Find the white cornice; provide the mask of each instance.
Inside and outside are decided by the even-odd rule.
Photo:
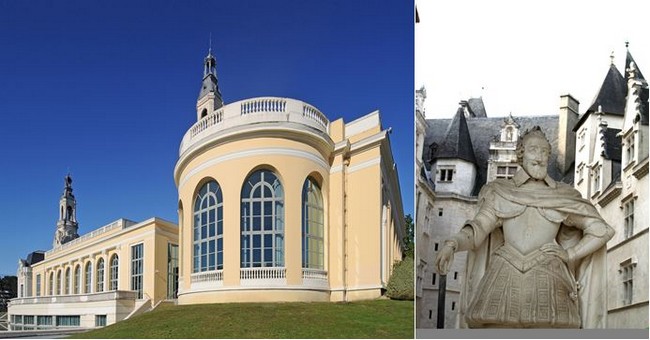
[[[195,143],[180,156],[174,168],[174,179],[177,186],[181,180],[179,178],[181,169],[192,159],[197,155],[204,151],[214,147],[236,141],[263,137],[288,139],[302,142],[315,148],[326,158],[331,154],[334,148],[334,143],[327,134],[306,126],[294,123],[286,122],[281,123],[275,122],[270,123],[262,123],[232,127],[206,136]]]
[[[279,155],[295,157],[309,160],[318,164],[325,172],[329,172],[329,164],[322,158],[312,153],[306,151],[288,148],[275,147],[277,148],[255,148],[231,153],[215,158],[211,159],[196,166],[180,179],[178,186],[179,189],[184,186],[187,181],[193,176],[206,169],[224,162],[242,158],[274,155]]]

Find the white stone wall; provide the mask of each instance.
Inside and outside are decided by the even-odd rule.
[[[433,262],[437,253],[436,243],[439,251],[444,244],[444,240],[459,231],[467,220],[473,218],[477,210],[477,203],[476,198],[442,194],[438,193],[433,204],[431,223],[431,232],[427,257],[428,266],[425,270],[423,284],[422,304],[418,306],[419,328],[435,328],[437,319],[438,291],[440,275],[436,273],[433,267]],[[460,291],[465,273],[466,252],[455,253],[454,260],[447,276],[446,291],[445,328],[457,328],[457,314],[460,307]],[[434,272],[436,276],[436,283],[432,284]],[[452,311],[452,303],[455,305]]]

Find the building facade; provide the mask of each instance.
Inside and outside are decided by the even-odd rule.
[[[379,297],[386,286],[394,263],[401,259],[404,218],[396,169],[390,147],[389,130],[382,129],[378,110],[349,123],[340,119],[332,122],[314,106],[296,99],[272,97],[252,98],[224,105],[218,88],[214,58],[210,52],[205,60],[204,79],[197,103],[197,121],[183,136],[174,175],[179,195],[178,206],[181,252],[178,304],[230,302],[287,301],[346,301]]]
[[[442,241],[459,230],[465,220],[472,218],[476,212],[476,197],[482,185],[496,178],[510,178],[517,170],[515,151],[517,138],[526,130],[538,125],[544,131],[552,146],[552,154],[549,160],[549,176],[572,185],[595,205],[604,219],[616,230],[616,234],[608,244],[608,328],[647,328],[648,316],[648,216],[646,211],[648,192],[647,172],[648,166],[648,85],[628,51],[625,65],[627,76],[623,77],[612,63],[599,92],[590,106],[583,114],[579,115],[579,102],[570,95],[560,96],[560,109],[558,115],[520,117],[490,118],[486,115],[473,113],[471,100],[462,102],[454,119],[427,119],[426,131],[422,149],[418,151],[422,156],[425,172],[431,180],[435,198],[427,209],[418,203],[417,220],[427,220],[422,228],[418,223],[418,235],[427,232],[430,239],[428,249],[422,253],[427,265],[422,277],[432,279],[422,281],[422,295],[418,297],[418,328],[436,328],[436,312],[438,300],[438,286],[434,284],[435,272],[431,266]],[[445,328],[463,327],[463,320],[454,320],[457,312],[446,307]],[[465,274],[465,262],[455,259],[448,277],[458,271],[461,285]],[[453,285],[447,287],[447,300],[462,299]],[[447,211],[452,211],[451,216],[445,216]],[[457,253],[456,258],[465,254]]]
[[[299,100],[273,97],[253,98],[224,105],[216,76],[216,62],[210,51],[205,59],[203,80],[196,106],[196,122],[183,137],[174,176],[178,191],[178,225],[155,217],[139,223],[122,219],[79,237],[76,216],[76,199],[72,193],[72,179],[67,175],[52,250],[35,252],[19,263],[19,296],[11,301],[9,309],[11,329],[18,330],[105,326],[155,308],[161,301],[174,300],[180,304],[240,302],[307,301],[348,301],[377,298],[385,292],[394,263],[402,259],[405,222],[397,171],[392,155],[389,129],[382,129],[379,112],[375,111],[350,122],[340,119],[331,122],[315,107]]]
[[[174,224],[156,217],[139,223],[124,219],[120,219],[80,237],[63,237],[58,227],[53,242],[65,241],[46,252],[33,252],[24,260],[18,260],[18,297],[11,300],[9,307],[9,322],[12,330],[25,330],[76,327],[97,327],[111,324],[152,308],[162,301],[174,298],[176,288],[174,284],[178,265],[178,227]],[[76,201],[72,195],[71,178],[67,175],[64,193],[60,202],[63,211],[57,226],[66,226],[76,215]]]
[[[603,218],[616,230],[616,235],[607,243],[607,271],[608,286],[607,305],[608,311],[607,328],[645,328],[648,324],[648,253],[649,245],[648,230],[649,224],[648,203],[648,84],[628,50],[626,57],[624,73],[619,72],[613,61],[593,102],[575,125],[574,130],[577,134],[576,147],[576,169],[575,188],[579,190],[584,198],[591,200]]]

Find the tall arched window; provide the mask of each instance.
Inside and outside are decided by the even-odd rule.
[[[322,195],[320,188],[313,179],[309,178],[304,182],[302,193],[302,268],[324,269],[324,215]]]
[[[62,271],[59,269],[57,272],[56,289],[56,295],[61,295],[61,288],[63,279],[62,278]]]
[[[54,286],[54,272],[51,272],[49,278],[49,287],[48,291],[50,296],[55,295],[53,294],[54,290],[53,288]]]
[[[86,264],[85,271],[85,279],[84,294],[88,294],[92,292],[92,264],[93,263],[89,262]]]
[[[103,258],[100,258],[97,263],[96,285],[96,292],[103,292],[104,288],[104,262]]]
[[[202,186],[195,199],[193,218],[193,272],[199,272],[223,269],[223,205],[222,192],[219,185],[216,181],[209,181]]]
[[[80,294],[81,276],[81,270],[80,265],[78,265],[75,267],[74,274],[74,280],[73,278],[74,284],[74,294]]]
[[[67,267],[65,273],[65,278],[64,282],[65,292],[66,295],[70,295],[71,293],[71,283],[70,279],[71,279],[70,273],[71,275],[71,271],[70,267]]]
[[[118,275],[119,259],[117,254],[113,254],[110,261],[110,285],[109,290],[117,290],[118,288]]]
[[[241,267],[284,267],[284,215],[283,188],[277,176],[269,170],[258,170],[251,174],[243,184],[241,199]]]

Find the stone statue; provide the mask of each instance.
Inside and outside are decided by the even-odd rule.
[[[485,185],[479,194],[479,209],[474,219],[467,221],[460,231],[445,242],[434,263],[436,270],[443,275],[447,274],[456,251],[469,251],[465,279],[462,290],[460,311],[461,325],[473,328],[605,328],[606,309],[605,245],[615,232],[600,216],[594,206],[569,185],[557,182],[546,174],[551,147],[543,132],[536,126],[518,141],[516,152],[518,160],[522,167],[511,179],[498,179]]]

